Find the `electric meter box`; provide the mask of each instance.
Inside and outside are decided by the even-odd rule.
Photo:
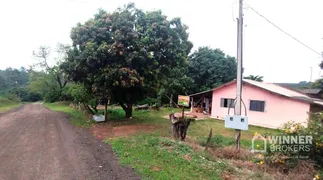
[[[225,127],[228,128],[243,130],[248,130],[248,117],[246,116],[230,115],[226,115],[225,120]]]

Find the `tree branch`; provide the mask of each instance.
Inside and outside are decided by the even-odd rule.
[[[124,109],[122,110],[125,110],[126,112],[127,108],[123,103],[119,102],[120,106]]]

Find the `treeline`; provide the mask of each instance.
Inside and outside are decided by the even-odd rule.
[[[23,67],[19,69],[8,68],[4,70],[0,70],[0,97],[3,97],[13,101],[22,101],[33,102],[37,101],[42,100],[42,98],[40,94],[33,92],[28,90],[29,79],[30,75],[30,71]]]

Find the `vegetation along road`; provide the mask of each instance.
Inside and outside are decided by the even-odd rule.
[[[0,115],[0,180],[24,180],[31,179],[36,180],[41,179],[45,179],[49,180],[54,179],[93,179],[97,180],[102,179],[139,179],[135,174],[131,168],[120,166],[109,145],[102,143],[96,139],[86,130],[72,126],[67,120],[68,117],[62,113],[52,111],[46,108],[41,104],[26,104],[26,105],[14,111]]]

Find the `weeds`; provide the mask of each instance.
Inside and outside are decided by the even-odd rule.
[[[136,136],[138,137],[116,139],[111,142],[113,149],[120,157],[121,163],[125,164],[129,164],[137,170],[140,174],[149,179],[219,179],[222,171],[226,166],[226,164],[222,162],[221,163],[210,161],[197,152],[194,152],[192,148],[184,143],[165,138],[156,137],[148,135]]]
[[[22,104],[18,102],[20,101],[18,100],[13,100],[6,98],[0,97],[0,112],[5,112],[20,106]]]

